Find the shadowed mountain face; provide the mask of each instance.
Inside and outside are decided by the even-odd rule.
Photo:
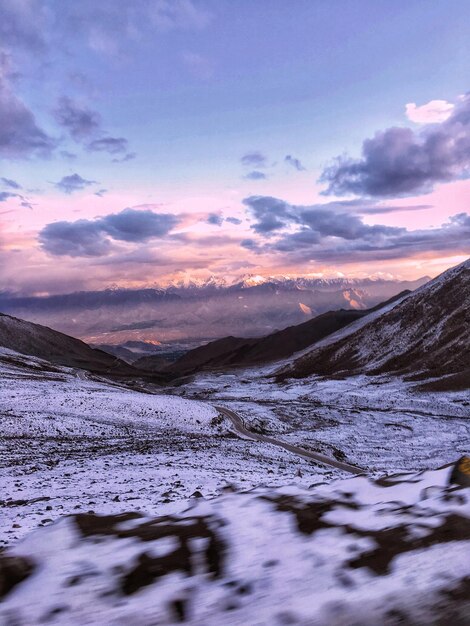
[[[263,336],[292,325],[299,324],[327,311],[343,309],[363,310],[372,307],[406,289],[415,289],[427,279],[402,282],[393,280],[280,278],[261,279],[257,277],[227,285],[213,280],[200,284],[174,285],[164,289],[110,290],[41,297],[16,297],[11,294],[0,294],[0,310],[15,317],[50,326],[89,343],[123,345],[130,341],[152,341],[165,343],[182,342],[196,344],[229,335],[249,337]]]
[[[93,349],[84,342],[43,326],[24,321],[4,314],[0,314],[0,346],[7,348],[14,351],[44,359],[55,364],[69,367],[86,369],[92,372],[108,376],[121,376],[140,377],[144,374],[120,360],[100,350]]]
[[[393,373],[413,374],[417,378],[449,376],[450,389],[454,383],[458,386],[470,387],[470,259],[462,264],[447,271],[416,291],[394,307],[350,335],[317,348],[296,360],[280,373],[280,378],[296,377],[301,378],[314,374]],[[446,388],[445,381],[438,388]]]
[[[389,303],[389,301],[371,309],[363,310],[349,310],[329,311],[306,322],[260,338],[248,338],[226,337],[190,351],[177,361],[165,368],[165,371],[180,375],[191,373],[203,369],[212,369],[247,366],[270,362],[282,359],[308,347],[327,336]],[[135,365],[157,368],[158,357],[147,357],[145,362],[139,361]],[[403,297],[410,292],[404,292],[391,300]]]

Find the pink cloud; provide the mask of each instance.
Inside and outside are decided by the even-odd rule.
[[[409,120],[418,124],[426,124],[443,122],[449,118],[454,108],[453,104],[445,100],[432,100],[422,105],[418,105],[414,102],[405,104],[406,114]]]

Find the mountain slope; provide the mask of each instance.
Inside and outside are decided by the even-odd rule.
[[[141,376],[142,372],[130,366],[119,359],[99,350],[93,349],[84,342],[41,325],[35,324],[6,315],[0,313],[0,346],[25,354],[41,358],[56,364],[65,366],[85,369],[96,373],[120,376]]]
[[[409,292],[403,292],[390,300],[373,308],[364,310],[346,310],[330,311],[316,317],[301,324],[289,327],[285,329],[260,338],[248,338],[226,337],[215,341],[190,351],[174,363],[167,367],[165,371],[181,375],[197,371],[201,369],[212,369],[253,365],[280,360],[302,350],[336,331],[398,299],[403,297]],[[147,367],[151,364],[153,357],[146,358]]]
[[[460,373],[470,369],[470,259],[460,265],[445,272],[419,289],[387,312],[372,321],[351,335],[325,346],[320,347],[301,357],[279,372],[279,378],[301,378],[314,374],[390,373],[418,374],[424,377],[438,377]]]

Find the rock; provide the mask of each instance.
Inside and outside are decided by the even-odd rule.
[[[34,565],[33,562],[25,557],[9,556],[0,556],[0,599],[7,595],[11,589],[24,580],[31,574],[34,569]]]
[[[464,487],[470,487],[470,456],[462,456],[455,464],[450,475],[449,482],[452,484],[456,484],[460,485]]]

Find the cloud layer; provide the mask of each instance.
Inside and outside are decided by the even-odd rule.
[[[97,257],[106,255],[113,249],[113,241],[118,241],[130,243],[143,243],[155,238],[164,237],[180,221],[177,216],[170,214],[159,214],[149,210],[138,210],[127,208],[119,213],[111,214],[92,220],[83,219],[72,222],[68,221],[61,221],[48,224],[40,232],[38,238],[43,249],[50,254],[59,256],[64,255],[75,257]]]
[[[259,253],[281,253],[287,256],[290,262],[304,262],[313,260],[324,262],[349,262],[404,258],[424,253],[440,251],[467,254],[470,240],[470,215],[463,213],[455,215],[439,228],[424,229],[411,231],[404,227],[395,227],[377,224],[371,225],[364,223],[359,214],[361,210],[359,200],[349,203],[335,202],[322,205],[296,206],[274,197],[252,196],[243,201],[254,221],[251,227],[261,238],[244,240],[241,246]],[[366,208],[373,208],[367,201]]]
[[[350,194],[377,197],[405,196],[413,194],[430,192],[436,183],[452,181],[468,175],[470,168],[470,94],[463,98],[447,120],[439,124],[430,126],[419,132],[406,128],[393,127],[378,133],[372,138],[364,141],[362,148],[362,158],[338,157],[335,162],[323,171],[320,181],[328,184],[325,193],[341,196]]]

